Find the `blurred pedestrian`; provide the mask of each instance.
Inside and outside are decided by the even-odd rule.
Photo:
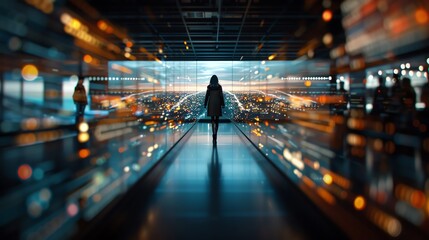
[[[388,90],[386,86],[385,85],[385,79],[383,76],[379,76],[378,79],[379,85],[375,90],[373,96],[373,100],[371,114],[374,115],[378,115],[384,113],[385,113],[388,102]]]
[[[425,104],[425,108],[424,108],[427,112],[429,109],[429,77],[427,81],[422,87],[422,90],[420,100],[422,102]]]
[[[411,79],[406,77],[402,79],[402,92],[401,101],[402,109],[406,111],[415,111],[416,99],[416,93],[414,89],[411,85]]]
[[[347,111],[348,107],[349,99],[350,99],[349,92],[345,89],[344,85],[345,85],[344,81],[340,81],[339,84],[340,87],[336,92],[337,100],[334,104],[334,109],[335,114],[339,114],[342,115]]]
[[[76,106],[75,123],[78,124],[84,121],[84,113],[86,106],[88,102],[85,88],[83,84],[84,78],[80,76],[74,90],[73,96],[73,100]]]
[[[219,117],[222,116],[222,107],[225,106],[223,93],[222,88],[218,81],[218,77],[215,75],[213,75],[210,80],[210,84],[207,87],[206,95],[205,96],[204,107],[207,108],[207,115],[211,117],[211,122],[213,137],[213,143],[216,144],[217,142],[217,135],[219,124]]]
[[[400,112],[401,108],[401,104],[402,88],[400,80],[398,74],[394,74],[392,78],[393,84],[394,85],[390,88],[389,99],[389,106],[388,108],[390,113],[394,113],[395,114]]]

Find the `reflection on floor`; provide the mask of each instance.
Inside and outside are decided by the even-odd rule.
[[[198,123],[189,138],[179,146],[180,150],[170,153],[163,162],[169,162],[167,166],[157,166],[141,184],[135,188],[133,196],[124,201],[114,214],[93,230],[88,238],[99,239],[107,237],[115,239],[309,239],[344,238],[341,232],[322,216],[319,211],[292,186],[253,148],[242,139],[232,123],[220,124],[217,148],[212,146],[210,123]]]

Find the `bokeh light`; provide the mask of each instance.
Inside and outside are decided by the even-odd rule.
[[[361,196],[357,196],[354,200],[354,203],[353,201],[355,209],[359,210],[363,210],[365,208],[366,204],[366,203],[365,199]]]
[[[322,13],[322,19],[326,22],[328,22],[332,20],[333,14],[331,10],[327,9]]]
[[[81,143],[87,142],[88,141],[90,137],[88,133],[84,132],[82,132],[78,134],[78,141]]]
[[[330,33],[326,33],[323,37],[322,39],[323,43],[327,46],[330,46],[333,42],[333,35]]]
[[[429,20],[429,18],[428,14],[426,10],[422,8],[420,8],[416,10],[415,15],[416,22],[420,24],[427,24]]]
[[[323,181],[327,184],[329,185],[332,184],[333,180],[331,175],[329,174],[325,174],[323,177]]]
[[[79,150],[78,154],[80,158],[86,158],[90,155],[90,151],[89,150],[85,148],[86,149],[83,149]]]
[[[93,60],[92,56],[88,54],[85,54],[83,58],[84,62],[89,63],[91,63]]]
[[[17,172],[18,176],[21,180],[25,180],[29,179],[32,175],[32,168],[27,164],[22,164],[24,165],[20,165]]]
[[[83,123],[80,123],[78,128],[80,132],[87,132],[89,129],[89,125],[85,122],[81,122]]]
[[[32,81],[36,79],[38,76],[38,70],[36,66],[32,64],[28,64],[24,66],[21,71],[21,74],[24,79],[28,81]]]
[[[68,205],[67,208],[67,212],[70,217],[72,217],[76,215],[77,215],[77,214],[79,210],[78,206],[74,203],[72,203]]]

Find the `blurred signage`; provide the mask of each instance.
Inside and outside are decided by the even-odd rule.
[[[402,54],[420,49],[428,45],[429,31],[428,25],[429,23],[429,1],[391,0],[370,0],[366,1],[346,0],[341,7],[344,16],[342,23],[347,37],[346,50],[350,55],[363,54],[367,60],[375,60],[382,57]]]

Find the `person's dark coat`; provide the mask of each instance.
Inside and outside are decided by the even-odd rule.
[[[207,115],[210,116],[222,116],[222,110],[221,108],[225,106],[223,93],[221,85],[217,84],[218,85],[214,85],[210,84],[212,85],[208,85],[205,98],[204,105],[207,109]]]
[[[75,87],[74,93],[73,96],[73,100],[75,104],[84,104],[84,105],[88,104],[88,100],[87,99],[85,87],[81,84],[77,84]]]

